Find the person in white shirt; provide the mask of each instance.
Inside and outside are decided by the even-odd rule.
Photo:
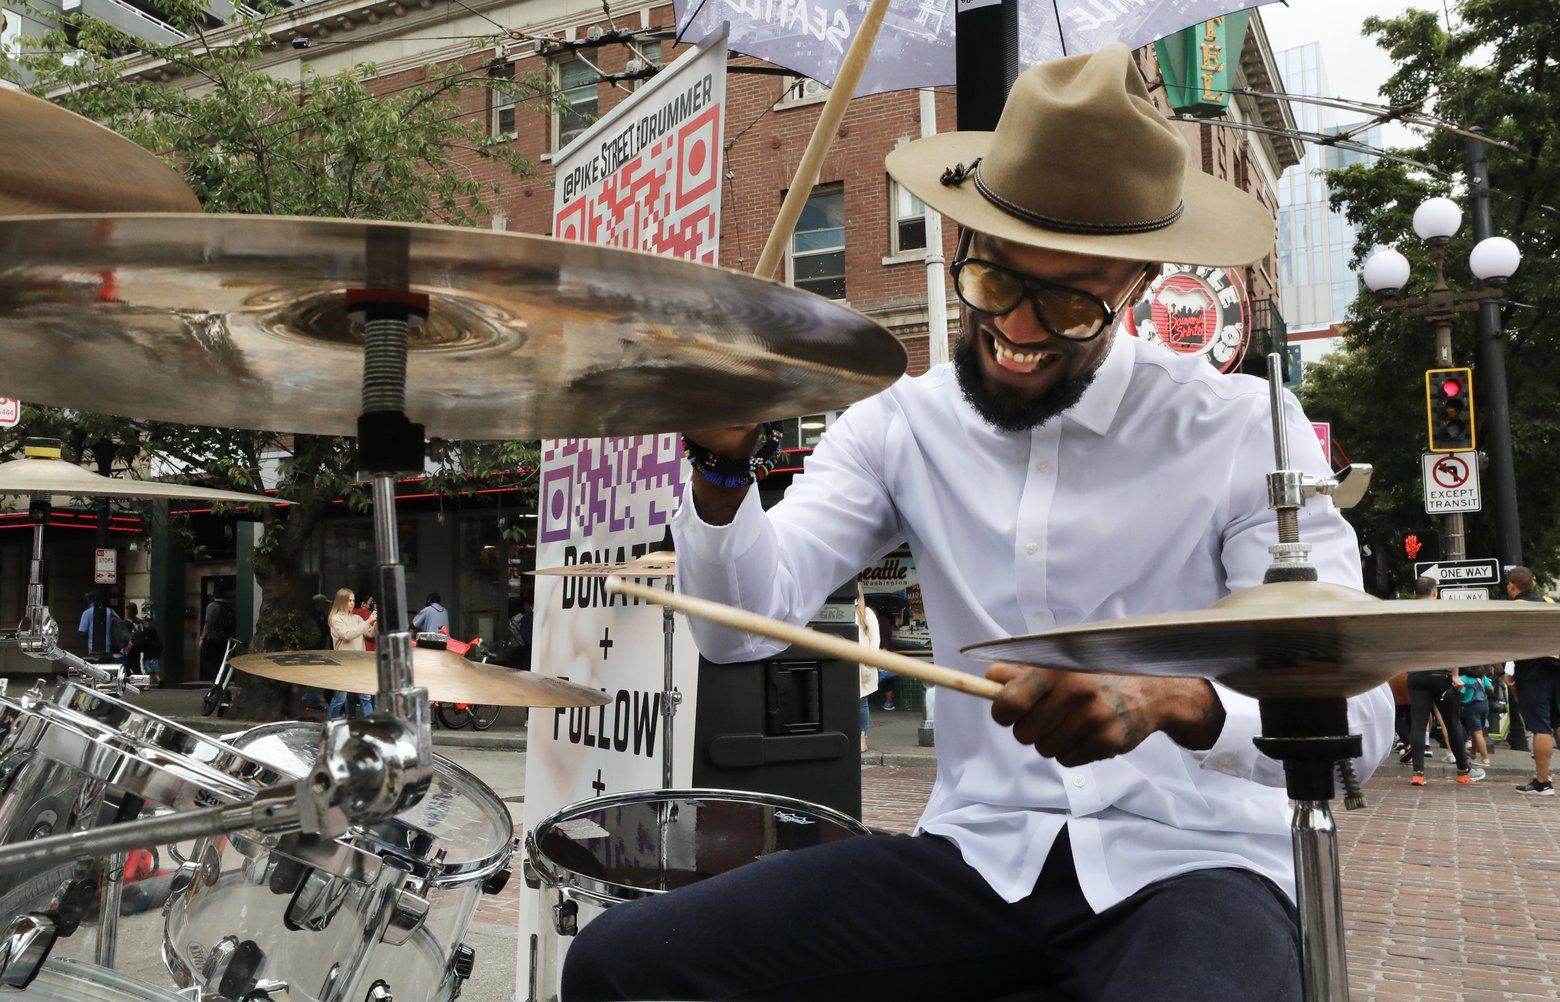
[[[1031,68],[1015,82],[997,132],[940,134],[898,147],[887,161],[895,180],[963,227],[952,271],[962,306],[962,337],[952,362],[852,406],[830,429],[781,503],[765,513],[750,480],[767,463],[769,438],[748,427],[688,432],[695,477],[674,520],[679,591],[799,623],[862,567],[906,540],[915,556],[937,661],[1006,683],[994,704],[945,689],[938,702],[937,778],[915,836],[876,834],[769,857],[666,895],[613,907],[584,927],[566,957],[565,1002],[605,999],[809,998],[982,1000],[1038,990],[1080,999],[1299,999],[1300,982],[1292,857],[1282,767],[1252,746],[1260,727],[1256,702],[1206,680],[1097,675],[974,662],[959,650],[972,642],[1133,615],[1195,609],[1262,582],[1278,532],[1264,482],[1273,460],[1267,384],[1127,336],[1114,323],[1166,261],[1239,266],[1272,252],[1272,214],[1236,188],[1189,168],[1185,141],[1154,107],[1130,53],[1120,45]],[[1321,581],[1361,587],[1356,537],[1328,498],[1317,496],[1299,515]],[[1350,700],[1350,727],[1365,737],[1357,770],[1367,777],[1391,744],[1393,703],[1385,686]],[[763,658],[780,645],[703,623],[692,624],[700,652],[716,662]],[[1293,465],[1318,476],[1330,472],[1305,416],[1291,397],[1286,418]]]

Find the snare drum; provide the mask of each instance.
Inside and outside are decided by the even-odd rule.
[[[865,826],[839,811],[795,799],[750,792],[694,789],[635,792],[600,797],[562,808],[526,832],[524,872],[528,887],[552,891],[551,928],[531,940],[531,999],[555,998],[568,938],[604,909],[626,901],[663,893],[721,874],[770,854],[825,844],[869,833]]]
[[[485,784],[449,760],[435,755],[432,781],[422,801],[388,822],[359,827],[335,841],[251,833],[201,840],[194,851],[198,869],[190,886],[168,903],[163,956],[178,985],[203,989],[203,998],[242,1000],[257,987],[292,999],[325,1002],[371,998],[376,986],[395,999],[451,1000],[471,970],[474,953],[462,943],[482,894],[500,891],[508,877],[507,863],[514,850],[513,825],[505,806]],[[229,739],[238,753],[263,760],[280,773],[301,776],[313,770],[322,731],[318,723],[288,722],[261,726]]]

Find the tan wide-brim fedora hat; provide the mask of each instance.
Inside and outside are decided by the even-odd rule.
[[[1029,246],[1129,260],[1215,266],[1244,266],[1268,255],[1275,245],[1274,217],[1255,198],[1190,166],[1186,141],[1153,104],[1143,79],[1126,46],[1115,44],[1091,54],[1063,58],[1028,69],[1015,81],[995,132],[955,132],[926,137],[901,146],[886,158],[889,174],[924,203],[969,229]]]

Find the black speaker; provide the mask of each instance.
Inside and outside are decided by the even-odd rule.
[[[692,785],[776,794],[826,806],[858,819],[861,815],[859,688],[857,666],[803,651],[787,652],[759,661],[718,665],[700,657]],[[853,619],[842,622],[812,623],[813,628],[855,640],[858,632]]]

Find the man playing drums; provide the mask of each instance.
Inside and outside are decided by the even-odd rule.
[[[853,406],[833,425],[782,502],[766,513],[750,481],[771,444],[754,428],[688,434],[697,473],[674,522],[680,591],[799,623],[864,566],[906,539],[915,555],[938,662],[980,672],[958,649],[975,641],[1127,616],[1198,608],[1261,582],[1277,534],[1263,479],[1274,461],[1266,384],[1128,337],[1116,322],[1166,260],[1231,267],[1263,258],[1273,246],[1273,219],[1253,198],[1188,166],[1186,143],[1155,108],[1127,49],[1118,46],[1032,68],[1016,82],[996,132],[940,134],[901,146],[887,161],[894,179],[963,228],[952,273],[963,310],[956,360]],[[873,835],[771,857],[667,895],[614,907],[585,927],[566,959],[564,999],[992,999],[1006,996],[1105,999],[1299,999],[1300,986],[1291,847],[1281,767],[1251,744],[1260,729],[1255,701],[1204,680],[1079,674],[999,664],[986,673],[1006,686],[995,705],[950,691],[938,699],[938,777],[915,836]],[[1361,586],[1355,535],[1329,500],[1317,496],[1300,515],[1322,582]],[[1363,777],[1391,743],[1393,703],[1385,686],[1350,701],[1351,730],[1364,735]],[[779,644],[695,621],[699,649],[717,662],[773,655]],[[1299,407],[1288,404],[1292,465],[1316,476],[1331,473]]]

